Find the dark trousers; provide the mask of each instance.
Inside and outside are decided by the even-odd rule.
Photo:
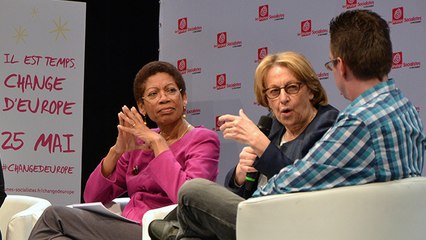
[[[127,222],[105,216],[84,210],[60,206],[49,206],[43,213],[34,227],[29,238],[30,240],[35,239],[75,239],[73,240],[83,239],[87,240],[92,239],[109,239],[113,240],[120,239],[133,239],[142,240],[142,228],[139,224]]]
[[[180,227],[177,239],[225,239],[227,240],[236,239],[236,220],[238,204],[245,199],[233,193],[227,189],[213,182],[203,179],[193,179],[184,184],[179,191],[179,203],[177,209],[177,217],[179,221]]]

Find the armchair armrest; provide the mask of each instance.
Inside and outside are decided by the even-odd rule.
[[[45,199],[35,197],[20,195],[8,195],[5,200],[0,210],[0,216],[1,222],[0,226],[4,239],[28,239],[29,236],[34,225],[45,209],[52,204],[49,201]]]
[[[237,224],[237,239],[249,240],[254,239],[296,239],[300,240],[315,239],[339,240],[344,239],[348,240],[371,239],[426,239],[426,229],[423,225],[426,221],[426,177],[414,177],[401,180],[381,183],[375,183],[310,192],[275,195],[250,199],[242,202],[238,205]]]
[[[154,220],[158,219],[162,219],[175,208],[177,207],[177,203],[172,205],[150,210],[145,213],[142,220],[142,239],[144,240],[148,240],[152,239],[149,236],[148,231],[148,227],[150,223]]]
[[[177,204],[173,204],[175,205],[171,205],[155,209],[150,210],[145,213],[142,220],[142,239],[144,240],[148,240],[152,239],[149,236],[148,231],[148,227],[151,222],[156,219],[162,219],[177,206]],[[116,213],[121,213],[125,205],[129,202],[130,198],[126,197],[122,198],[118,198],[114,199],[111,203],[106,205],[107,208],[112,211]]]
[[[130,198],[128,197],[123,197],[119,198],[115,198],[111,203],[105,204],[105,207],[109,209],[111,211],[118,214],[121,214],[124,208],[128,203],[130,200]]]

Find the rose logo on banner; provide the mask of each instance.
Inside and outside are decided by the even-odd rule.
[[[241,88],[241,83],[227,83],[227,77],[226,73],[224,73],[216,75],[216,86],[212,89],[221,90],[226,88],[237,89]]]
[[[260,63],[268,54],[268,47],[261,47],[263,48],[258,48],[257,53],[257,60],[255,60],[255,63]]]
[[[216,43],[215,47],[219,48],[223,48],[226,47],[227,39],[227,34],[226,32],[222,32],[217,34],[217,42],[216,40],[217,44]]]
[[[177,34],[181,34],[189,32],[195,33],[203,31],[201,26],[197,26],[189,27],[188,24],[188,18],[186,17],[184,17],[177,20],[179,21],[177,22],[178,28],[175,32]]]
[[[216,75],[216,90],[220,90],[226,88],[226,74],[224,73],[222,74],[220,74]]]
[[[216,45],[214,45],[214,48],[219,48],[232,47],[234,48],[243,46],[242,45],[242,41],[236,40],[238,41],[230,41],[228,42],[227,32],[221,32],[217,34],[216,39]]]
[[[306,37],[311,35],[322,36],[328,35],[328,29],[322,28],[324,29],[313,30],[312,27],[312,20],[310,19],[306,19],[308,20],[303,20],[300,25],[301,27],[300,33],[297,34],[297,35],[302,37]]]
[[[359,2],[356,0],[346,0],[346,4],[342,6],[342,8],[349,9],[357,8],[358,7],[369,8],[374,7],[374,1],[369,1]]]
[[[406,61],[408,62],[403,61],[403,53],[401,52],[397,52],[393,53],[393,62],[392,69],[405,68],[413,69],[422,67],[421,66],[421,62],[419,61]]]
[[[181,59],[177,61],[177,67],[181,74],[186,74],[187,64],[187,62],[186,57],[185,59]]]
[[[312,27],[312,22],[309,18],[309,20],[305,20],[301,22],[301,31],[300,35],[303,37],[311,35]]]
[[[185,17],[186,18],[182,18],[178,20],[178,31],[179,35],[181,33],[187,32],[187,18]]]
[[[268,48],[266,47],[262,48],[259,48],[258,51],[258,60],[259,62],[265,58],[268,54]]]
[[[283,20],[285,16],[284,13],[278,13],[270,15],[269,12],[269,5],[262,5],[258,7],[258,15],[255,19],[255,20],[260,22],[270,20]]]
[[[345,8],[349,9],[357,7],[357,0],[346,0],[346,6],[343,7],[347,7]]]
[[[397,68],[401,68],[402,66],[403,60],[403,56],[402,52],[396,52],[394,53],[393,54],[393,62],[392,67],[393,69]]]
[[[392,11],[392,20],[388,22],[394,25],[404,23],[408,23],[412,24],[419,23],[422,21],[422,17],[421,16],[417,16],[409,17],[408,18],[404,17],[404,8],[402,5],[401,7],[393,8]]]
[[[188,73],[193,74],[197,74],[201,73],[202,69],[199,67],[191,67],[193,68],[188,67],[187,59],[185,58],[184,58],[177,61],[177,67],[181,74],[183,75]]]
[[[268,20],[269,16],[269,6],[267,5],[261,5],[263,6],[259,6],[258,11],[258,18],[255,19],[258,21],[263,21]]]
[[[392,9],[392,24],[398,24],[403,23],[404,11],[403,7],[400,7]]]

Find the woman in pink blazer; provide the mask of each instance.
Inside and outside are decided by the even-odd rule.
[[[98,202],[107,203],[127,192],[130,198],[121,215],[140,224],[118,220],[88,211],[65,207],[54,206],[47,208],[36,224],[29,239],[46,239],[54,237],[68,237],[72,239],[141,239],[141,221],[144,214],[148,210],[176,203],[178,190],[186,180],[197,178],[204,178],[215,182],[218,172],[218,166],[220,146],[217,133],[200,126],[194,127],[185,118],[187,99],[186,88],[182,75],[172,64],[160,61],[155,61],[147,64],[138,73],[134,81],[133,89],[137,107],[128,108],[124,105],[118,115],[119,122],[117,140],[93,172],[87,181],[84,193],[85,202]],[[146,126],[146,116],[157,124],[158,128],[150,129]]]

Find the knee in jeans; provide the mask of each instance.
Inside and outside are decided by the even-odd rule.
[[[197,195],[201,193],[201,192],[207,188],[205,187],[211,183],[209,180],[198,178],[197,179],[193,179],[186,182],[182,185],[178,193],[179,204],[180,203],[182,203],[184,198],[188,197],[191,198],[191,194],[192,195],[196,194]]]

